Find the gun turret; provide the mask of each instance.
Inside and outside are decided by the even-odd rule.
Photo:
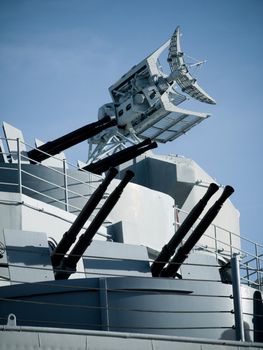
[[[83,169],[97,174],[101,174],[102,172],[107,171],[110,167],[114,166],[115,167],[127,161],[132,159],[149,150],[157,147],[157,142],[153,142],[148,138],[136,145],[131,146],[112,155],[104,159],[100,160],[95,163],[90,164],[84,167]]]
[[[198,218],[204,209],[208,201],[212,196],[219,188],[215,183],[211,183],[206,193],[194,207],[183,222],[176,232],[170,240],[162,249],[160,253],[151,266],[151,270],[153,277],[158,277],[163,268],[175,252],[176,249],[180,243],[186,235],[194,223]]]
[[[226,199],[235,191],[231,186],[226,186],[222,194],[219,198],[214,204],[208,211],[194,230],[191,235],[184,244],[184,245],[179,248],[167,267],[161,271],[160,276],[165,277],[175,277],[182,263],[184,262],[191,250],[201,237],[217,215]]]
[[[91,243],[97,231],[111,211],[117,202],[121,195],[126,185],[127,185],[134,175],[133,171],[128,170],[125,174],[124,178],[116,188],[107,199],[98,213],[87,229],[85,233],[81,235],[78,241],[71,251],[68,257],[63,259],[61,269],[55,273],[55,278],[58,280],[64,279],[68,279],[69,276],[76,271],[76,266],[79,260],[87,248]]]
[[[40,162],[69,148],[83,141],[96,135],[102,131],[112,126],[116,125],[116,120],[109,117],[104,117],[104,118],[96,122],[87,125],[82,127],[59,138],[48,142],[28,152],[28,156],[33,164],[35,162]]]
[[[59,266],[65,255],[68,250],[75,241],[78,234],[83,226],[90,216],[93,211],[96,207],[103,196],[108,186],[114,177],[117,175],[118,171],[114,168],[110,168],[109,172],[104,180],[100,185],[93,193],[70,228],[67,232],[65,232],[61,240],[58,244],[53,253],[51,257],[52,263],[55,268]]]

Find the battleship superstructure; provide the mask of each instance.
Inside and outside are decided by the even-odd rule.
[[[4,134],[0,146],[0,348],[33,349],[55,348],[68,349],[129,349],[135,346],[140,349],[209,349],[213,346],[219,349],[260,348],[263,341],[262,268],[263,246],[241,237],[239,227],[239,212],[228,198],[235,190],[229,185],[221,186],[192,160],[179,156],[161,156],[150,151],[159,144],[172,141],[205,119],[210,115],[178,108],[186,99],[184,93],[202,102],[215,104],[215,100],[198,85],[185,62],[180,43],[180,31],[179,26],[170,40],[132,69],[110,88],[112,102],[100,107],[97,121],[47,143],[36,140],[35,148],[25,143],[22,131],[7,123],[3,123]],[[74,166],[66,161],[64,150],[87,139],[89,144],[88,160]],[[165,73],[157,60],[166,48],[171,72]]]

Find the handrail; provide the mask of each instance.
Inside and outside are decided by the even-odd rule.
[[[246,280],[248,285],[252,285],[258,284],[260,289],[263,285],[263,277],[261,276],[263,269],[263,245],[256,242],[248,238],[242,236],[236,233],[226,229],[220,226],[215,224],[211,224],[208,230],[208,233],[204,233],[203,236],[213,241],[214,241],[214,246],[209,247],[201,244],[202,243],[197,244],[194,249],[199,248],[212,252],[217,256],[228,259],[235,252],[239,254],[241,259],[241,280],[244,281]],[[176,220],[179,213],[188,214],[188,212],[182,209],[176,207],[177,213],[175,216],[175,225],[178,229],[181,223]],[[218,231],[225,233],[229,236],[228,241],[224,241],[220,239],[220,234],[216,235]],[[233,237],[241,241],[240,247],[235,246]],[[225,246],[223,251],[218,250],[218,245]],[[256,276],[257,282],[251,279],[252,276]],[[244,244],[246,248],[242,248],[242,243]],[[250,272],[251,269],[255,269],[253,273]],[[195,225],[190,231],[190,232],[194,229]],[[245,261],[248,257],[250,259]]]
[[[68,173],[68,168],[65,172],[65,165],[63,171],[63,164],[69,166],[67,167],[78,169],[78,167],[55,156],[51,157],[62,163],[61,164],[61,169],[52,167],[41,163],[35,162],[37,166],[45,168],[57,174],[65,177],[76,182],[73,184],[68,181],[64,181],[64,185],[60,185],[31,173],[25,169],[23,161],[31,159],[23,151],[21,154],[17,154],[17,162],[15,167],[9,167],[5,165],[1,166],[0,170],[10,170],[18,173],[17,181],[13,182],[0,182],[0,185],[5,186],[19,187],[21,193],[25,190],[31,191],[55,202],[50,205],[54,205],[57,203],[64,205],[66,210],[72,210],[79,211],[82,209],[70,203],[73,194],[77,198],[81,198],[86,201],[87,199],[97,187],[93,185],[90,179],[96,177],[98,180],[98,185],[102,182],[102,176],[91,174],[89,172],[83,171],[81,172],[87,174],[88,178],[87,182],[78,179]],[[260,283],[263,284],[263,278],[261,278],[260,274],[263,268],[263,245],[255,242],[252,240],[239,235],[224,228],[219,225],[211,224],[212,230],[203,235],[215,242],[213,247],[206,247],[199,244],[195,246],[212,251],[218,256],[226,258],[234,253],[232,252],[239,252],[241,257],[243,256],[242,264],[243,268],[242,271],[243,275],[241,278],[245,279],[247,278],[251,284],[256,282],[251,280],[251,276],[257,275],[257,279],[260,279]],[[53,186],[61,191],[65,191],[66,195],[61,199],[36,190],[24,184],[23,174]],[[82,185],[87,186],[88,194],[84,195],[72,189],[72,187],[76,185]],[[0,137],[0,139],[13,141],[18,143],[18,150],[21,143],[32,149],[30,145],[18,139],[8,139]],[[235,247],[235,237],[247,246],[245,249],[240,247]],[[229,236],[228,242],[221,240],[218,232],[222,232],[221,231]],[[177,208],[176,209],[179,213],[188,214],[185,210]],[[178,228],[180,224],[175,218],[175,224]],[[220,251],[220,245],[223,245],[225,251]],[[251,273],[251,269],[255,269],[255,271]],[[21,179],[21,186],[19,186],[19,182]],[[8,152],[1,152],[8,155]],[[97,209],[101,206],[100,202]],[[11,155],[15,155],[14,151]]]
[[[215,227],[231,234],[232,235],[245,240],[248,242],[255,244],[256,244],[262,248],[263,250],[263,244],[260,244],[248,238],[242,237],[238,234],[229,230],[226,229],[221,226],[216,224],[212,224],[211,226]],[[187,215],[189,212],[186,211],[177,207],[177,210],[182,213]],[[175,223],[180,225],[181,223],[176,221]]]
[[[195,303],[196,307],[192,308],[187,307],[187,303],[183,306],[178,307],[177,305],[170,309],[157,307],[153,305],[149,307],[145,306],[141,306],[135,307],[127,305],[116,306],[112,304],[101,304],[95,305],[79,303],[77,299],[72,299],[62,303],[57,300],[45,300],[27,299],[16,297],[9,298],[8,296],[1,296],[1,302],[12,302],[18,304],[23,308],[27,308],[31,305],[35,307],[42,306],[54,307],[57,311],[60,308],[65,310],[76,309],[89,311],[90,310],[102,310],[106,309],[112,312],[118,312],[127,313],[127,317],[132,313],[142,313],[161,314],[163,313],[171,315],[182,314],[196,315],[215,314],[215,316],[221,314],[227,314],[231,315],[231,320],[236,318],[236,309],[230,305],[226,307],[222,306],[220,309],[212,310],[203,309],[198,307],[198,303]],[[106,288],[102,285],[95,286],[86,286],[76,283],[71,280],[67,283],[65,280],[57,282],[45,281],[34,282],[34,284],[41,286],[45,286],[57,288],[64,288],[63,293],[71,290],[80,292],[85,289],[85,293],[90,291],[98,293],[106,293],[118,292],[125,296],[127,293],[131,294],[131,290],[124,287]],[[216,287],[212,291],[208,288],[201,288],[202,290],[191,293],[181,294],[181,297],[188,298],[194,298],[195,302],[197,298],[203,298],[227,300],[234,303],[237,301],[238,295],[233,288],[233,295],[225,291],[220,293]],[[199,328],[208,329],[218,327],[205,322],[202,326],[184,325],[184,327],[171,325],[164,327],[164,329],[192,329]],[[150,286],[146,289],[131,289],[135,296],[147,293],[147,295],[161,295],[162,289],[158,290],[154,289]],[[23,269],[48,270],[52,271],[52,267],[28,266],[23,266],[16,264],[9,264],[11,266]],[[201,279],[195,280],[187,278],[183,280],[194,283],[198,280],[198,283],[206,287],[208,283],[216,283],[221,282],[210,279]],[[91,272],[77,271],[84,276],[88,273],[90,275],[99,278],[101,273],[89,271]],[[252,319],[257,315],[247,312],[242,314],[246,316],[246,321]],[[100,277],[109,278],[117,275],[103,272]],[[238,299],[240,303],[244,300],[249,298],[240,294]],[[142,328],[150,329],[153,327],[146,323]],[[25,282],[17,280],[13,280],[14,283],[31,283],[33,282]],[[220,324],[219,329],[226,328],[227,324]],[[147,276],[135,277],[150,279],[153,277]],[[256,297],[249,297],[250,302],[254,301]],[[123,274],[117,277],[132,277]],[[218,268],[218,266],[210,265],[214,268]],[[237,322],[235,319],[235,324],[237,327]],[[241,282],[237,281],[239,286]],[[56,325],[60,326],[58,321]],[[118,258],[110,258],[114,260]],[[138,329],[141,329],[139,324]],[[156,329],[160,328],[158,325]],[[241,308],[241,313],[243,312]]]
[[[20,144],[22,144],[32,149],[32,147],[19,139],[1,138],[0,139],[17,142],[17,157],[16,155],[17,162],[7,164],[16,164],[16,168],[8,167],[9,166],[0,167],[0,169],[7,170],[17,171],[17,179],[14,183],[10,182],[0,182],[0,185],[9,186],[18,186],[18,192],[21,193],[25,190],[31,191],[44,197],[52,200],[54,205],[58,203],[65,205],[66,210],[74,209],[74,211],[79,211],[82,209],[68,202],[81,197],[85,202],[97,187],[90,179],[95,177],[98,179],[97,184],[99,185],[103,179],[101,176],[92,174],[86,171],[81,171],[88,175],[87,182],[75,177],[68,173],[68,169],[66,167],[78,169],[78,167],[68,162],[64,158],[63,160],[55,156],[50,157],[61,163],[61,170],[57,167],[52,167],[42,163],[34,162],[37,166],[40,166],[64,177],[64,181],[62,180],[62,184],[57,184],[42,177],[36,175],[26,170],[25,165],[25,160],[31,161],[30,160],[26,153],[20,153],[18,149],[21,149]],[[58,189],[65,192],[63,200],[54,196],[50,196],[25,185],[23,177],[23,173],[30,178],[31,177],[44,183],[54,186],[53,190]],[[78,186],[79,184],[87,187],[87,195],[85,195],[72,189],[73,186]],[[103,196],[102,201],[110,194],[108,192]],[[11,153],[15,156],[15,151]],[[4,152],[5,154],[9,154],[8,152]]]

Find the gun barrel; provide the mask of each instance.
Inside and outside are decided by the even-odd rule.
[[[31,162],[40,162],[69,148],[87,139],[96,135],[102,131],[112,126],[116,125],[116,120],[109,117],[106,117],[98,121],[90,124],[89,124],[78,129],[52,141],[50,141],[28,152],[28,156]]]
[[[94,236],[119,199],[126,185],[127,185],[134,175],[133,171],[127,170],[123,179],[116,188],[111,194],[105,202],[100,210],[83,235],[81,235],[78,241],[71,251],[68,257],[63,259],[62,264],[61,270],[56,272],[55,277],[57,279],[67,279],[74,271],[75,273],[77,263],[82,256],[85,251],[92,241]]]
[[[190,212],[186,218],[173,236],[170,240],[162,249],[160,253],[151,266],[151,270],[153,277],[158,277],[166,264],[172,256],[180,243],[186,235],[194,223],[198,218],[206,206],[208,201],[219,188],[218,184],[211,183],[206,193],[194,207]]]
[[[177,272],[181,265],[185,260],[192,249],[212,222],[219,212],[223,204],[226,200],[235,190],[230,186],[226,186],[222,194],[219,198],[214,204],[208,211],[194,230],[191,235],[184,244],[184,245],[179,248],[167,267],[161,271],[161,277],[172,277],[176,276]]]
[[[99,186],[93,193],[68,231],[64,233],[64,234],[61,240],[58,244],[53,253],[51,257],[52,263],[54,267],[59,266],[64,257],[64,256],[70,247],[75,241],[77,236],[81,229],[92,213],[102,198],[108,186],[115,176],[117,175],[118,171],[114,168],[110,168],[108,173],[104,180]]]
[[[138,156],[146,151],[157,147],[157,143],[155,142],[151,142],[151,139],[147,139],[136,145],[131,146],[126,149],[120,151],[104,159],[100,160],[95,163],[90,164],[84,167],[83,169],[97,174],[100,174],[105,171],[109,169],[109,167],[113,166],[115,167],[125,162]]]

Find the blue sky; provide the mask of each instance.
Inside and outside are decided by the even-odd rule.
[[[181,25],[183,50],[191,56],[208,61],[200,70],[197,77],[199,83],[218,103],[215,107],[198,102],[184,103],[181,107],[211,113],[211,117],[175,141],[159,147],[157,152],[163,154],[180,154],[193,159],[220,183],[232,185],[236,190],[231,200],[241,212],[241,233],[263,244],[261,216],[263,212],[262,165],[263,140],[261,135],[263,128],[262,101],[263,63],[263,1],[259,0],[180,0],[149,1],[143,0],[123,1],[95,0],[0,0],[0,119],[22,129],[27,142],[32,143],[35,137],[48,141],[97,119],[97,110],[103,104],[110,101],[108,87],[114,83],[126,72],[170,37],[177,25]],[[70,158],[86,160],[87,148],[85,143],[68,152]]]

